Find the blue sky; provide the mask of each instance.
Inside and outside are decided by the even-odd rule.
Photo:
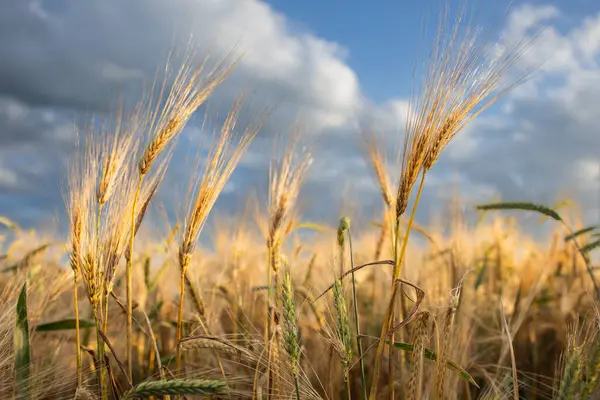
[[[389,98],[408,95],[413,64],[419,40],[427,42],[423,38],[431,38],[432,28],[440,5],[445,2],[438,0],[429,0],[406,2],[395,0],[377,0],[348,2],[343,0],[322,1],[318,0],[295,1],[279,0],[267,0],[270,6],[290,18],[291,24],[325,39],[339,43],[348,49],[347,63],[357,73],[366,94],[375,101],[384,101]],[[512,1],[510,8],[507,1],[480,1],[467,1],[467,10],[476,10],[480,22],[493,21],[501,26],[508,8],[515,9],[522,5],[546,5],[551,4],[561,8],[565,18],[559,23],[563,28],[571,26],[600,8],[593,0],[553,1],[532,1],[522,0]],[[465,2],[455,1],[450,3],[452,9],[456,10]],[[425,19],[429,15],[429,24]]]
[[[411,75],[412,67],[411,59],[405,56],[414,54],[418,39],[416,33],[420,32],[425,2],[415,2],[412,7],[400,6],[398,1],[383,0],[355,2],[333,1],[324,2],[314,1],[298,2],[272,0],[268,2],[273,8],[294,19],[294,24],[325,39],[339,43],[348,49],[347,63],[358,75],[365,91],[374,101],[383,101],[407,92],[406,77]]]
[[[358,213],[375,216],[381,206],[378,189],[358,147],[356,120],[374,120],[390,150],[402,142],[413,64],[418,53],[417,43],[431,40],[440,0],[404,2],[389,0],[352,1],[216,0],[127,0],[59,0],[0,0],[0,183],[0,213],[29,226],[64,218],[61,189],[64,178],[64,163],[71,153],[76,125],[111,108],[120,94],[135,98],[174,45],[181,47],[194,32],[192,43],[201,54],[210,47],[217,59],[236,46],[245,54],[230,80],[211,97],[210,106],[225,105],[244,87],[251,86],[257,93],[246,111],[258,112],[274,101],[285,99],[235,172],[227,190],[217,204],[218,210],[241,209],[240,200],[250,192],[258,192],[263,198],[273,135],[285,135],[296,117],[305,124],[306,142],[315,144],[315,161],[300,199],[307,218],[324,218],[333,225],[351,198]],[[470,124],[449,146],[428,178],[420,220],[425,223],[444,207],[456,181],[466,206],[495,199],[536,201],[551,205],[568,193],[580,203],[586,219],[598,219],[600,169],[597,152],[600,145],[597,116],[600,99],[600,4],[592,0],[562,1],[515,0],[506,16],[501,1],[468,1],[467,8],[479,10],[476,22],[486,29],[493,20],[499,37],[531,39],[533,33],[544,29],[542,37],[523,58],[523,65],[546,61],[531,80],[505,97],[502,102]],[[201,137],[199,116],[185,129],[159,199],[175,216],[189,180],[189,167],[182,161]],[[464,0],[451,0],[454,10]],[[429,11],[429,23],[422,25]]]

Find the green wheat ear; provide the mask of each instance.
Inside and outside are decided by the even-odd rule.
[[[294,297],[294,290],[292,284],[291,275],[289,271],[285,271],[283,278],[282,293],[282,302],[284,314],[284,324],[285,328],[284,335],[284,341],[286,350],[290,358],[292,374],[295,376],[298,372],[298,364],[300,353],[299,339],[297,323],[296,307]]]
[[[334,298],[334,306],[337,316],[338,337],[344,348],[344,359],[342,360],[345,366],[351,365],[353,355],[352,338],[352,334],[351,330],[347,304],[343,291],[341,280],[337,279],[335,282],[333,290]]]
[[[282,299],[284,326],[284,334],[283,332],[284,345],[289,357],[291,373],[294,381],[297,400],[300,399],[298,380],[298,367],[300,356],[299,334],[297,322],[296,306],[294,296],[294,290],[290,273],[289,268],[286,268],[283,277],[282,291],[281,293]]]
[[[207,395],[225,392],[228,388],[225,382],[216,380],[188,379],[175,379],[167,381],[151,381],[141,383],[124,394],[123,399],[146,398],[153,396],[182,395]]]
[[[337,236],[338,244],[343,247],[345,240],[344,235],[346,231],[350,229],[350,219],[347,217],[342,217],[340,220],[337,231]]]
[[[580,347],[572,348],[572,352],[567,356],[562,375],[560,379],[557,399],[563,400],[564,399],[574,399],[581,383],[582,361],[582,350]]]

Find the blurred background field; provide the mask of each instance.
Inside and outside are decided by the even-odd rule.
[[[511,355],[500,304],[511,336],[522,399],[558,398],[565,360],[561,358],[580,346],[589,326],[596,332],[597,317],[593,293],[585,267],[564,230],[546,219],[538,222],[549,228],[547,237],[532,237],[517,222],[521,212],[487,215],[466,223],[463,214],[477,215],[475,211],[459,211],[459,198],[447,207],[451,219],[446,226],[417,226],[418,238],[408,249],[406,276],[426,293],[422,308],[441,324],[458,286],[461,290],[452,333],[447,333],[448,357],[469,372],[481,390],[450,371],[444,384],[447,398],[510,398]],[[3,398],[11,393],[12,363],[11,331],[14,324],[15,299],[26,273],[31,281],[28,307],[31,336],[34,398],[71,397],[75,390],[74,336],[72,328],[46,332],[46,324],[72,318],[71,271],[66,262],[65,242],[32,230],[23,230],[3,218],[2,241],[2,382]],[[192,298],[184,307],[191,334],[223,337],[248,350],[250,359],[260,358],[261,338],[264,327],[266,259],[264,220],[255,204],[249,201],[246,211],[230,217],[217,216],[207,233],[207,244],[198,250],[189,273],[192,284],[204,300],[202,317]],[[306,223],[290,235],[285,251],[294,282],[302,353],[300,360],[305,398],[340,398],[345,389],[330,337],[335,321],[330,297],[324,297],[313,305],[309,301],[332,284],[340,261],[334,227]],[[134,258],[135,302],[149,317],[157,339],[159,356],[167,364],[175,346],[178,271],[175,227],[153,220],[140,234],[139,254]],[[239,395],[251,393],[255,365],[238,352],[223,352],[218,359],[211,345],[185,351],[187,375],[219,379],[223,368]],[[367,337],[377,337],[384,311],[382,305],[389,294],[390,268],[384,265],[356,272],[362,331]],[[381,254],[375,259],[381,230],[375,222],[353,230],[356,265],[391,256],[388,241],[381,244]],[[155,353],[141,326],[135,325],[134,380],[142,380],[156,374]],[[110,336],[118,354],[123,351],[124,312],[117,302],[110,302]],[[598,345],[592,340],[583,365],[587,383],[594,387],[600,361]],[[405,395],[411,375],[410,356],[398,361],[405,370],[396,379],[398,395]],[[436,362],[424,361],[423,398],[432,396],[430,384],[436,375]],[[563,211],[574,227],[584,228],[574,205]],[[84,348],[95,349],[93,329],[82,329]],[[125,298],[122,274],[118,275],[114,291],[118,297]],[[93,381],[91,358],[84,354],[85,375]],[[353,389],[359,397],[359,376],[355,368],[350,379]],[[88,306],[81,306],[80,314],[84,320],[92,320]],[[583,245],[593,242],[592,232],[578,237]],[[434,333],[429,331],[426,347],[436,348]],[[406,301],[411,307],[415,294],[407,291]],[[283,390],[291,390],[288,376]],[[139,311],[134,317],[142,323]],[[373,350],[364,357],[372,359]]]

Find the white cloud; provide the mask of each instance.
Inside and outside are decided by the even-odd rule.
[[[581,27],[575,29],[572,35],[575,43],[577,43],[579,49],[586,57],[586,61],[597,65],[597,56],[600,51],[600,15],[586,18]]]
[[[597,62],[600,57],[600,49],[596,44],[600,36],[600,13],[568,28],[560,30],[552,25],[546,27],[539,41],[535,43],[525,59],[525,63],[540,60],[547,61],[534,74],[533,79],[506,98],[499,117],[494,117],[492,126],[487,114],[479,118],[465,138],[473,135],[479,139],[460,149],[460,158],[452,157],[446,158],[447,165],[462,170],[469,180],[477,184],[493,184],[504,198],[537,201],[551,205],[558,193],[566,191],[582,202],[584,214],[590,218],[598,213],[595,209],[598,205],[595,196],[589,197],[586,186],[597,179],[597,150],[600,146],[600,138],[597,127],[597,119],[600,88],[600,68]],[[560,23],[563,16],[552,7],[525,6],[514,10],[505,31],[510,35],[516,32],[525,32],[532,36],[544,21]],[[462,137],[452,145],[460,144]]]
[[[191,43],[202,51],[211,50],[216,61],[236,46],[244,55],[230,82],[219,91],[210,105],[228,100],[241,88],[257,88],[248,112],[263,108],[265,101],[284,101],[228,185],[228,196],[265,181],[273,134],[286,135],[294,118],[305,124],[308,139],[316,139],[315,163],[305,193],[318,199],[318,208],[332,204],[349,185],[360,194],[360,203],[379,205],[378,190],[357,146],[356,118],[370,120],[385,137],[386,148],[392,156],[401,148],[408,107],[407,99],[390,99],[381,104],[369,105],[361,90],[358,77],[346,61],[347,51],[342,45],[319,38],[309,32],[293,30],[287,18],[259,0],[206,0],[166,2],[155,0],[64,2],[59,6],[52,0],[16,3],[0,0],[0,49],[4,61],[0,66],[0,144],[12,151],[0,170],[0,186],[29,181],[31,187],[60,178],[57,165],[64,159],[72,133],[72,117],[107,108],[121,91],[136,95],[142,80],[148,81],[174,44],[185,44],[193,31]],[[456,173],[468,198],[496,196],[553,203],[550,199],[560,189],[596,179],[590,166],[600,145],[596,120],[600,88],[600,13],[565,29],[563,11],[553,6],[525,5],[511,12],[503,34],[508,41],[532,34],[548,23],[542,36],[525,55],[524,64],[545,61],[535,77],[506,98],[494,111],[486,112],[456,137],[430,175],[424,201],[432,201]],[[188,182],[183,165],[177,166],[183,157],[174,157],[173,172],[180,182]],[[46,194],[53,193],[54,201],[46,201],[38,207],[61,207],[57,188],[44,187]],[[595,207],[589,196],[582,197],[586,207]],[[23,167],[25,158],[33,167]]]
[[[9,189],[15,187],[18,183],[18,177],[14,170],[10,169],[11,168],[0,167],[0,187],[2,187],[6,189]]]

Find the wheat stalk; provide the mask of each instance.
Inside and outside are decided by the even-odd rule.
[[[305,149],[298,162],[294,159],[296,147],[300,136],[300,130],[295,126],[283,156],[270,166],[269,173],[268,228],[266,241],[269,258],[269,265],[267,269],[268,305],[272,302],[277,302],[278,275],[281,267],[281,248],[287,229],[291,224],[293,219],[295,203],[307,171],[312,161],[310,151]],[[269,342],[272,335],[272,327],[274,320],[274,315],[268,310],[266,317],[266,321],[264,333],[265,346],[269,349]],[[272,371],[268,371],[269,377]]]
[[[195,194],[189,207],[179,247],[179,263],[181,275],[180,284],[180,293],[178,315],[177,342],[181,340],[181,327],[183,320],[183,305],[186,271],[190,264],[197,240],[211,210],[218,197],[241,158],[248,148],[251,142],[263,125],[264,120],[255,120],[244,130],[238,141],[237,123],[242,97],[238,97],[220,129],[217,140],[209,153],[201,180],[195,184]],[[181,353],[178,348],[177,357],[177,369],[179,372],[181,365]]]
[[[394,272],[394,283],[400,276],[409,236],[422,191],[426,174],[432,167],[447,144],[474,118],[491,105],[499,98],[524,80],[525,75],[503,86],[500,80],[520,58],[527,44],[520,43],[515,47],[499,50],[477,40],[483,33],[468,31],[464,38],[459,36],[461,15],[455,22],[450,35],[447,35],[445,21],[441,18],[434,48],[426,71],[423,77],[424,86],[418,96],[411,100],[406,124],[401,173],[396,196],[394,251],[397,267]],[[394,286],[388,308],[386,311],[377,351],[370,398],[374,400],[377,396],[380,367],[385,344],[385,337],[394,322],[394,307],[397,290]],[[400,229],[400,219],[406,210],[413,188],[419,178],[420,173],[421,178],[411,214],[400,250],[398,244]],[[391,397],[393,397],[393,372],[390,367],[392,375],[390,379]]]
[[[131,208],[131,231],[129,239],[129,254],[133,254],[136,218],[137,204],[145,177],[159,156],[163,153],[170,154],[171,145],[193,114],[209,97],[219,84],[223,82],[236,63],[226,59],[207,75],[203,74],[206,60],[206,57],[199,66],[195,66],[192,60],[194,53],[188,52],[176,74],[172,85],[163,105],[159,108],[160,102],[166,89],[168,74],[166,75],[159,93],[159,97],[155,110],[148,106],[145,123],[148,129],[149,141],[138,163],[138,181]],[[126,266],[127,312],[127,364],[130,375],[132,368],[132,313],[133,309],[132,296],[133,285],[132,278],[132,260],[129,256]],[[167,163],[166,159],[161,168]]]

